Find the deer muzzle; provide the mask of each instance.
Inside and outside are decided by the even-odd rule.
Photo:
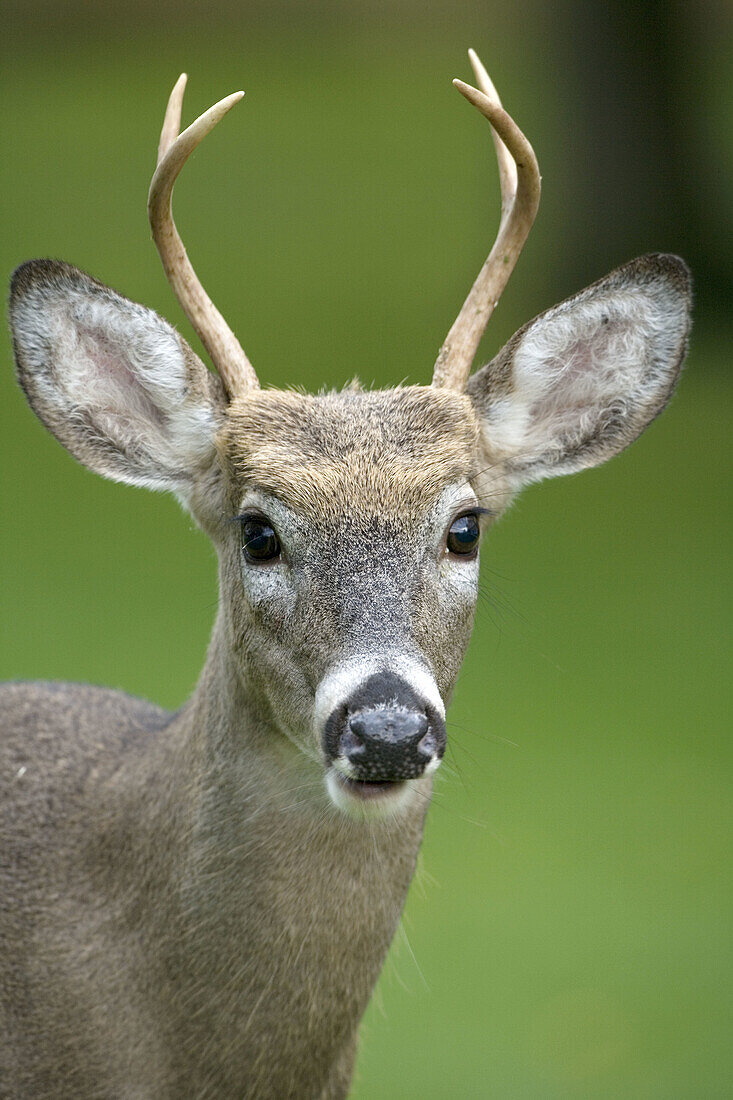
[[[360,790],[364,786],[377,785],[381,787],[417,778],[436,769],[445,750],[446,734],[443,707],[433,683],[433,691],[424,692],[418,678],[385,669],[373,672],[351,687],[330,711],[323,726],[322,741],[327,762],[355,793],[364,796],[377,794],[376,790]]]

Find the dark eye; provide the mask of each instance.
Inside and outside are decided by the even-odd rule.
[[[447,548],[450,553],[465,556],[470,555],[477,547],[480,535],[478,516],[474,513],[469,513],[456,518],[450,526],[447,537]]]
[[[279,540],[273,528],[267,521],[251,517],[243,519],[241,524],[242,540],[242,549],[246,558],[250,561],[259,562],[271,560],[279,556],[281,549]]]

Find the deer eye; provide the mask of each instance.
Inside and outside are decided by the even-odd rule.
[[[253,517],[244,517],[241,522],[241,540],[242,550],[247,560],[254,562],[261,562],[271,560],[279,556],[281,551],[280,543],[277,535],[273,528],[266,520]]]
[[[447,536],[446,544],[449,552],[456,555],[467,556],[473,553],[477,546],[480,536],[480,529],[477,513],[469,513],[456,518],[450,526]]]

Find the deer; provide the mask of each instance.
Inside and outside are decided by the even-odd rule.
[[[172,189],[185,160],[244,93],[225,98],[180,132],[185,73],[170,94],[147,204],[152,232],[168,280],[214,366],[213,372],[168,322],[65,262],[43,259],[23,263],[13,276],[9,311],[19,382],[40,421],[77,460],[108,479],[174,493],[217,548],[220,600],[203,670],[191,698],[174,714],[115,690],[79,684],[11,682],[2,687],[0,1093],[12,1098],[344,1098],[350,1087],[359,1026],[401,916],[415,866],[435,775],[446,749],[446,713],[472,630],[478,588],[480,540],[526,484],[599,465],[630,444],[667,405],[685,358],[691,315],[690,275],[682,259],[653,253],[634,259],[524,325],[486,365],[471,373],[479,342],[534,222],[541,180],[533,148],[502,104],[477,54],[469,53],[477,86],[453,82],[490,125],[500,173],[501,215],[497,238],[438,354],[431,383],[368,390],[355,383],[315,395],[260,387],[253,366],[194,272],[172,216]]]

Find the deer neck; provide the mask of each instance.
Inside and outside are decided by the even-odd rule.
[[[175,753],[179,804],[175,812],[181,841],[166,937],[167,971],[176,975],[173,1002],[185,1006],[176,1023],[177,1036],[192,1053],[192,1066],[204,1048],[215,1062],[218,1049],[238,1052],[228,1064],[250,1066],[259,1054],[267,1067],[282,1063],[281,1096],[292,1086],[286,1074],[309,1065],[314,1079],[353,1038],[396,929],[414,870],[428,798],[394,821],[364,822],[350,820],[328,802],[320,763],[308,759],[273,723],[255,687],[233,671],[221,628],[216,627],[203,673],[193,697],[169,727],[169,751]],[[283,1063],[282,1049],[291,1052]]]

